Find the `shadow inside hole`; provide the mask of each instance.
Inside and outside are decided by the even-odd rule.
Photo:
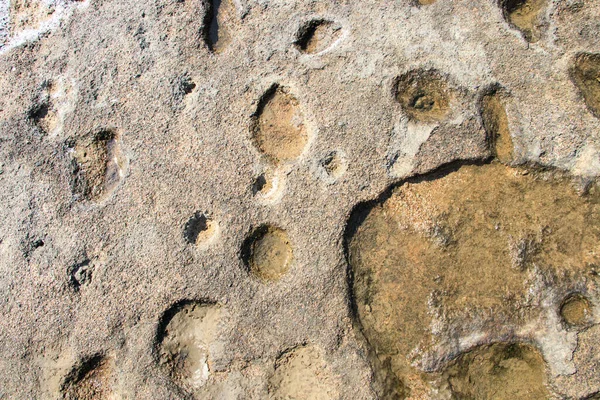
[[[222,0],[210,0],[210,19],[209,26],[207,34],[207,41],[210,49],[215,50],[217,43],[219,39],[219,25],[218,18],[219,10],[222,4]]]
[[[264,174],[260,174],[262,175],[258,176],[252,186],[252,191],[253,195],[255,195],[260,192],[261,192],[265,189],[267,184],[267,180]]]
[[[29,113],[29,118],[33,120],[33,121],[37,123],[43,119],[46,118],[49,112],[49,108],[48,104],[43,104],[39,105],[32,109]]]
[[[184,237],[188,243],[195,244],[198,240],[199,235],[209,229],[209,220],[204,214],[200,212],[196,212],[190,219],[186,224],[184,231]]]
[[[92,279],[93,267],[91,264],[91,260],[87,259],[83,261],[70,267],[68,272],[69,276],[69,283],[72,288],[75,292],[79,292],[81,287],[90,283]]]

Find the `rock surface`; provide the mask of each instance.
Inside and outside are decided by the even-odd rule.
[[[15,399],[205,399],[305,399],[598,398],[600,391],[600,286],[598,211],[600,162],[600,3],[593,0],[400,0],[396,1],[230,0],[0,0],[0,313],[0,398]]]

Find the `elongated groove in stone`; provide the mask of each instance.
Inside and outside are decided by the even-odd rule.
[[[188,392],[193,393],[206,385],[212,373],[210,366],[210,357],[209,349],[218,334],[218,326],[222,312],[220,306],[213,304],[190,301],[180,303],[169,309],[165,314],[161,322],[158,333],[159,351],[159,363],[164,370],[179,387]]]
[[[514,150],[509,125],[508,119],[501,95],[496,91],[484,96],[482,100],[482,104],[481,115],[486,132],[488,141],[490,145],[492,153],[500,162],[509,163],[513,160],[513,154]]]
[[[600,54],[580,53],[575,58],[570,70],[571,78],[581,94],[587,107],[596,117],[600,118]]]
[[[523,171],[495,163],[480,166],[469,165],[410,180],[386,193],[381,199],[356,210],[348,225],[347,244],[356,312],[363,332],[382,360],[390,358],[393,372],[401,379],[411,370],[411,353],[418,348],[421,355],[432,350],[441,336],[432,334],[433,315],[444,314],[444,325],[456,335],[471,333],[464,321],[470,321],[482,329],[497,330],[496,326],[520,326],[537,318],[541,310],[535,307],[525,307],[528,293],[527,271],[535,266],[541,273],[580,276],[586,271],[586,266],[600,263],[600,194],[594,185],[586,195],[580,195],[573,189],[568,176],[558,171]]]
[[[278,164],[293,160],[302,154],[308,140],[308,134],[303,115],[298,100],[285,88],[275,84],[265,94],[261,100],[253,120],[251,130],[254,143],[261,153],[274,164]]]

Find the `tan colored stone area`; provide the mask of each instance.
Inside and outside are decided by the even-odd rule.
[[[252,129],[253,138],[257,147],[265,157],[276,165],[297,158],[303,151],[308,140],[308,135],[303,116],[298,100],[285,88],[273,85],[261,100]]]
[[[527,41],[533,43],[538,41],[543,31],[542,15],[548,5],[548,0],[501,0],[506,18],[510,23],[520,30]]]
[[[336,386],[338,383],[332,374],[325,360],[322,349],[312,345],[306,345],[294,349],[282,355],[277,361],[274,373],[270,380],[270,398],[277,400],[332,400],[338,398],[338,389]]]
[[[596,117],[600,118],[600,54],[580,53],[575,58],[571,70],[571,77],[579,90],[588,108]]]
[[[468,165],[432,176],[411,180],[394,189],[382,202],[368,207],[363,221],[357,218],[358,228],[349,239],[350,262],[354,276],[353,286],[359,319],[367,339],[379,357],[391,359],[391,370],[402,380],[418,354],[435,352],[440,330],[457,323],[491,327],[495,324],[522,326],[537,318],[542,310],[528,298],[532,271],[554,276],[567,275],[582,276],[589,266],[598,263],[598,241],[600,232],[596,217],[600,211],[599,194],[595,186],[582,196],[562,173],[506,167],[495,162],[487,165]]]
[[[12,34],[14,34],[27,29],[37,29],[41,23],[50,18],[54,11],[54,9],[51,5],[39,0],[12,0],[10,5],[11,19],[10,30]]]
[[[455,399],[473,399],[510,400],[514,399],[531,400],[549,399],[551,396],[547,388],[545,365],[543,358],[539,351],[532,346],[512,343],[506,344],[495,344],[474,349],[462,355],[458,359],[453,361],[444,373]]]

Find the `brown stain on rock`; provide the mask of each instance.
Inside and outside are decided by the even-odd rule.
[[[570,70],[571,78],[581,94],[587,107],[596,117],[600,118],[600,54],[580,53],[575,58]]]
[[[423,354],[432,350],[441,336],[433,333],[435,324],[457,327],[457,332],[475,319],[481,329],[522,324],[538,315],[540,309],[528,304],[528,270],[535,267],[542,273],[551,274],[564,271],[574,274],[583,273],[587,265],[598,263],[600,231],[600,199],[595,186],[584,196],[575,190],[568,176],[558,171],[527,170],[512,168],[494,162],[486,165],[466,165],[410,180],[388,192],[382,199],[357,210],[350,222],[347,240],[349,261],[352,274],[352,285],[358,320],[365,336],[380,360],[389,362],[389,370],[401,380],[411,372],[415,354]]]

